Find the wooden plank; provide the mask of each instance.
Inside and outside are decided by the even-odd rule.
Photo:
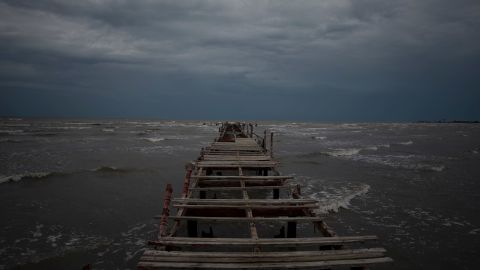
[[[313,204],[291,205],[258,205],[252,204],[246,205],[215,205],[209,204],[211,205],[205,204],[198,205],[180,204],[174,204],[173,207],[178,208],[191,208],[193,209],[198,208],[203,208],[208,209],[206,208],[215,209],[229,209],[227,208],[236,209],[249,209],[247,208],[256,209],[273,209],[271,210],[278,209],[297,209],[314,208],[318,208],[318,204]]]
[[[195,190],[200,191],[204,190],[207,191],[222,191],[249,190],[271,190],[275,188],[278,189],[291,189],[294,187],[290,185],[283,185],[281,186],[255,186],[235,187],[225,187],[223,186],[217,187],[191,188],[191,190]]]
[[[320,217],[250,217],[221,217],[199,216],[181,216],[177,217],[173,216],[168,217],[174,220],[190,220],[220,222],[257,222],[255,221],[264,222],[275,222],[298,221],[309,222],[316,221],[320,221],[324,219]],[[155,218],[159,218],[162,216],[155,216]]]
[[[272,263],[261,263],[263,262],[255,263],[199,263],[177,262],[147,262],[143,261],[139,262],[138,267],[140,269],[184,269],[188,268],[195,269],[311,269],[328,268],[342,266],[342,267],[349,266],[361,266],[382,263],[392,262],[393,260],[387,256],[382,258],[359,259],[345,260],[317,261],[309,262],[298,262],[288,263],[282,262]]]
[[[220,179],[245,180],[277,180],[281,179],[284,180],[288,179],[292,179],[295,177],[293,176],[216,176],[210,175],[212,176],[200,175],[192,175],[191,178],[206,179],[210,180],[215,179]]]
[[[202,160],[207,161],[272,161],[271,157],[262,155],[251,156],[251,155],[236,156],[230,155],[211,155],[207,154],[209,155],[204,155]]]
[[[262,151],[263,149],[261,147],[257,146],[239,145],[212,145],[206,150],[235,150],[254,151]]]
[[[288,204],[286,205],[311,204],[318,203],[318,201],[313,199],[177,199],[172,199],[173,202],[185,204],[211,204],[234,205],[247,205],[262,204],[277,205]]]
[[[203,155],[229,155],[248,156],[265,156],[265,152],[263,151],[243,151],[239,150],[223,151],[215,150],[214,152],[213,150],[211,151],[208,149],[204,149],[203,153],[205,154]]]
[[[249,166],[262,167],[270,167],[274,166],[278,164],[278,162],[274,161],[251,161],[233,160],[231,161],[198,161],[197,160],[196,165],[200,167],[213,166],[230,166],[245,167]]]
[[[266,245],[285,246],[321,245],[333,245],[353,243],[375,240],[378,238],[373,235],[369,235],[365,236],[322,237],[296,238],[261,238],[257,239],[249,238],[202,238],[180,237],[163,237],[155,241],[148,242],[153,245],[214,245],[212,246],[221,245],[244,246]]]
[[[199,187],[212,187],[210,186],[217,187],[222,187],[220,186],[229,187],[237,187],[240,185],[240,181],[230,180],[202,180],[200,181],[199,182]],[[284,185],[284,181],[282,180],[244,180],[246,187],[255,186],[270,186],[275,187]]]
[[[296,252],[260,252],[256,253],[248,252],[239,253],[217,252],[175,252],[150,250],[153,252],[146,251],[140,259],[141,261],[178,262],[199,262],[222,263],[244,263],[267,262],[294,262],[339,260],[350,259],[360,259],[384,257],[385,248],[377,248],[375,249],[339,250],[316,251]]]
[[[208,252],[180,251],[164,251],[152,249],[145,250],[143,256],[156,256],[167,257],[171,256],[190,257],[206,257],[213,258],[217,257],[224,258],[272,258],[295,257],[306,257],[328,255],[356,254],[359,253],[384,253],[387,251],[383,248],[367,248],[363,249],[352,249],[332,250],[310,251],[291,251],[269,252],[261,252],[257,253],[247,252]]]

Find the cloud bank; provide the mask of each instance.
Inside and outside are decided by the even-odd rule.
[[[434,118],[479,118],[480,111],[474,102],[479,99],[480,39],[480,2],[464,0],[385,1],[375,0],[269,1],[121,1],[106,0],[70,1],[50,0],[42,1],[0,0],[0,115],[38,116],[200,118],[296,119],[334,121],[365,120],[410,120]]]

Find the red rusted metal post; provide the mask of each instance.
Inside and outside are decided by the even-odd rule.
[[[162,216],[160,220],[159,233],[158,237],[159,239],[162,237],[167,235],[167,231],[169,212],[169,207],[173,191],[171,184],[167,184],[165,191],[164,203],[163,205]]]
[[[188,194],[190,184],[190,180],[193,168],[193,165],[190,163],[189,163],[185,166],[186,170],[186,176],[185,174],[183,189],[182,194],[182,198],[186,198]]]

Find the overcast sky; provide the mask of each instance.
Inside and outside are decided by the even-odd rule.
[[[0,0],[0,116],[69,117],[108,117],[190,119],[259,119],[335,121],[400,121],[445,119],[480,119],[480,0],[342,0],[282,1],[219,1],[89,0],[76,1],[58,0]]]

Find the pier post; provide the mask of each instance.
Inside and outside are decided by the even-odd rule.
[[[182,194],[182,198],[186,198],[188,194],[190,184],[190,180],[193,168],[193,164],[191,163],[187,163],[185,167],[186,169],[186,176],[185,174],[183,189]]]
[[[274,134],[272,131],[270,134],[270,157],[273,158],[273,140]]]
[[[268,131],[264,130],[264,134],[262,143],[262,147],[265,151],[266,149],[266,140],[267,134],[266,136],[267,132]]]
[[[173,191],[171,184],[167,184],[165,191],[163,208],[162,212],[162,216],[160,222],[159,229],[159,233],[158,237],[159,239],[164,236],[167,235],[167,231],[169,212],[169,207]]]

